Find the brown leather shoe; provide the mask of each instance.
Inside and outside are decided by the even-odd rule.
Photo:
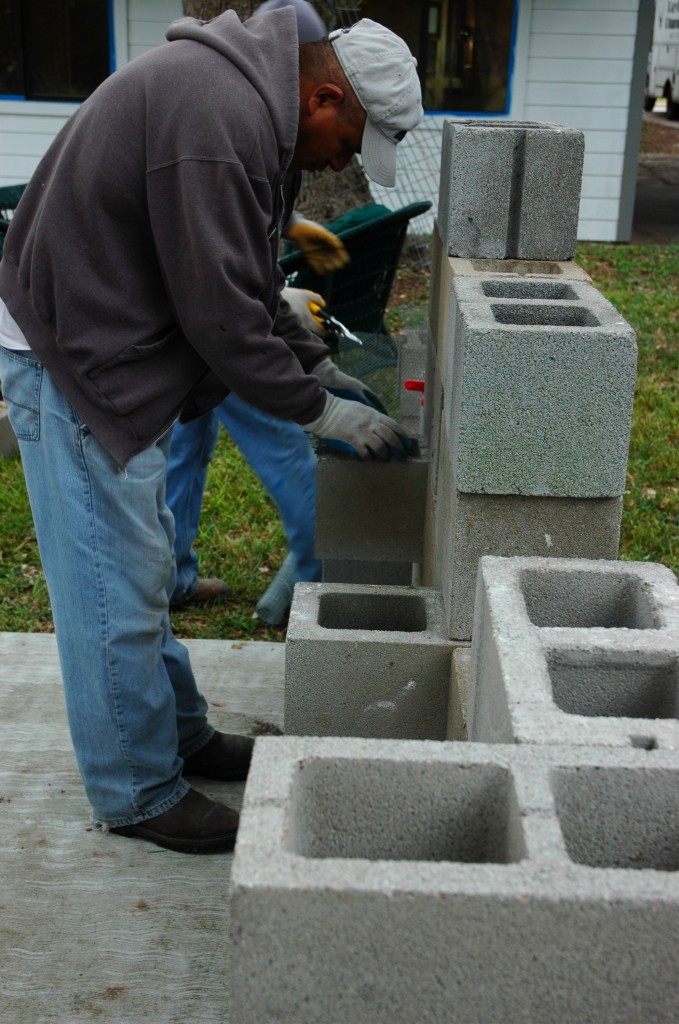
[[[165,813],[135,824],[109,828],[110,832],[119,835],[144,839],[164,848],[179,852],[197,854],[229,851],[234,847],[239,821],[238,813],[226,805],[220,804],[191,789],[178,803]]]
[[[224,781],[241,781],[247,777],[253,749],[254,741],[251,737],[216,732],[207,744],[193,754],[185,758],[183,771],[184,775],[195,775],[210,779]]]
[[[228,584],[219,579],[213,578],[207,579],[199,578],[197,589],[186,599],[177,603],[172,603],[171,608],[181,608],[194,605],[199,606],[218,599],[225,599],[231,596],[232,591]]]

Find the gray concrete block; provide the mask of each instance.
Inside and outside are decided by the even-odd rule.
[[[450,324],[451,339],[444,390],[447,398],[447,423],[458,491],[476,493],[543,495],[581,497],[610,497],[624,494],[635,383],[637,350],[634,331],[596,289],[585,282],[539,279],[524,280],[472,279],[460,277],[453,282],[455,315]]]
[[[552,1024],[556,1021],[675,1024],[676,980],[679,964],[679,858],[675,827],[679,816],[679,763],[674,752],[283,737],[258,739],[247,784],[231,879],[231,1021],[235,1024],[435,1024]]]
[[[19,448],[17,439],[9,420],[6,404],[0,400],[0,457],[7,458],[13,457],[19,453]]]
[[[502,495],[465,494],[456,490],[450,461],[440,458],[436,496],[429,489],[426,503],[423,559],[421,565],[421,583],[442,591],[449,637],[459,640],[470,640],[472,633],[478,561],[483,555],[514,556],[546,556],[563,558],[612,559],[617,558],[623,498],[580,499]]]
[[[679,749],[679,586],[673,573],[663,566],[646,563],[571,559],[485,558],[480,562],[473,632],[469,727],[470,739],[484,742],[618,746]]]
[[[422,457],[410,458],[405,461],[373,462],[366,463],[339,453],[320,454],[317,463],[317,489],[315,549],[317,558],[374,562],[417,562],[421,561],[425,494],[428,460]]]
[[[489,259],[568,260],[575,254],[584,151],[584,137],[581,131],[563,126],[533,122],[474,120],[446,120],[443,131],[440,188],[437,220],[447,253],[452,256]]]
[[[306,583],[295,586],[286,639],[285,696],[285,734],[377,737],[381,738],[444,739],[446,730],[450,661],[454,647],[447,638],[440,592],[421,588]]]
[[[413,562],[372,562],[328,559],[323,561],[322,578],[323,583],[343,583],[406,586],[410,586],[413,581]]]
[[[458,278],[470,278],[477,281],[490,279],[499,285],[503,282],[541,281],[552,282],[582,282],[591,283],[591,279],[581,267],[571,261],[547,261],[488,259],[467,259],[447,256],[438,225],[435,221],[432,239],[432,284],[429,307],[429,325],[444,380],[446,376],[446,360],[450,344],[450,329],[449,324],[453,302],[453,283]]]

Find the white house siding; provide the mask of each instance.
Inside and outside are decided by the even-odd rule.
[[[653,0],[520,0],[511,94],[510,119],[559,123],[582,129],[585,134],[585,159],[578,235],[582,240],[629,241],[643,94],[643,77],[651,29]],[[28,180],[42,153],[76,105],[67,104],[0,102],[0,185]],[[413,226],[423,231],[430,230],[437,204],[442,127],[447,115],[427,115],[422,125],[399,146],[399,176],[396,190],[370,185],[375,200],[393,208],[424,199],[432,201],[432,213],[418,219]],[[114,0],[116,56],[119,65],[163,41],[166,24],[182,14],[181,0]]]
[[[585,135],[585,153],[578,234],[580,240],[629,241],[637,151],[642,112],[643,85],[635,81],[635,68],[645,62],[648,46],[642,37],[638,41],[639,3],[652,7],[650,0],[522,0],[517,33],[509,119],[562,124],[581,129]],[[371,186],[375,199],[393,208],[416,199],[431,199],[434,212],[438,201],[438,166],[443,122],[448,116],[428,115],[420,128],[399,146],[399,187],[393,191]],[[647,18],[642,24],[642,33],[651,33]]]
[[[127,23],[128,27],[127,58],[129,60],[163,42],[165,30],[170,22],[182,16],[182,0],[128,0],[127,6],[128,12]]]
[[[582,129],[585,135],[585,155],[578,235],[582,239],[612,241],[629,239],[621,237],[626,220],[622,206],[628,199],[624,189],[626,172],[635,174],[636,152],[642,115],[643,87],[637,88],[634,75],[640,0],[533,0],[530,27],[529,52],[525,76],[525,95],[522,116],[525,120],[548,121]],[[626,158],[631,144],[635,148],[633,165]]]
[[[0,101],[0,186],[28,181],[42,155],[68,118],[77,108],[79,104],[26,101]],[[114,0],[114,27],[116,62],[118,66],[164,41],[164,32],[169,22],[182,15],[182,0]]]

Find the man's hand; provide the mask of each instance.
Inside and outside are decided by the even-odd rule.
[[[360,380],[340,371],[329,357],[324,359],[315,366],[311,372],[317,377],[324,388],[335,391],[353,392],[363,402],[384,413],[385,409],[375,394]]]
[[[361,402],[329,395],[323,413],[315,420],[303,426],[303,429],[363,460],[374,458],[385,462],[393,455],[397,458],[405,458],[405,450],[412,441],[396,421]]]
[[[329,333],[321,321],[314,317],[309,307],[311,301],[323,309],[326,305],[325,301],[321,295],[310,290],[285,286],[281,291],[281,296],[290,306],[292,310],[306,329],[325,339]]]
[[[342,241],[330,231],[315,222],[296,216],[292,225],[287,229],[286,237],[295,242],[299,247],[305,260],[315,273],[321,276],[339,269],[350,261],[350,257]]]

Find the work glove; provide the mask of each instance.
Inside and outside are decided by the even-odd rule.
[[[342,241],[330,231],[315,222],[294,214],[291,223],[286,232],[286,237],[297,244],[306,262],[317,275],[322,276],[332,271],[338,270],[350,261],[350,257]]]
[[[326,305],[325,301],[321,295],[310,290],[285,286],[281,291],[281,296],[290,306],[293,312],[299,319],[303,327],[324,339],[328,336],[328,331],[321,321],[312,315],[309,305],[310,301],[323,309]]]
[[[364,402],[385,415],[386,410],[378,398],[362,381],[339,370],[333,361],[329,357],[322,360],[311,371],[318,379],[323,387],[334,393],[340,393],[340,397],[348,397],[347,392],[355,395],[359,401]]]
[[[406,447],[413,442],[396,421],[358,400],[339,397],[329,393],[324,410],[320,417],[303,426],[304,430],[319,437],[323,442],[363,460],[372,458],[387,462],[391,456],[403,459],[406,455]]]

